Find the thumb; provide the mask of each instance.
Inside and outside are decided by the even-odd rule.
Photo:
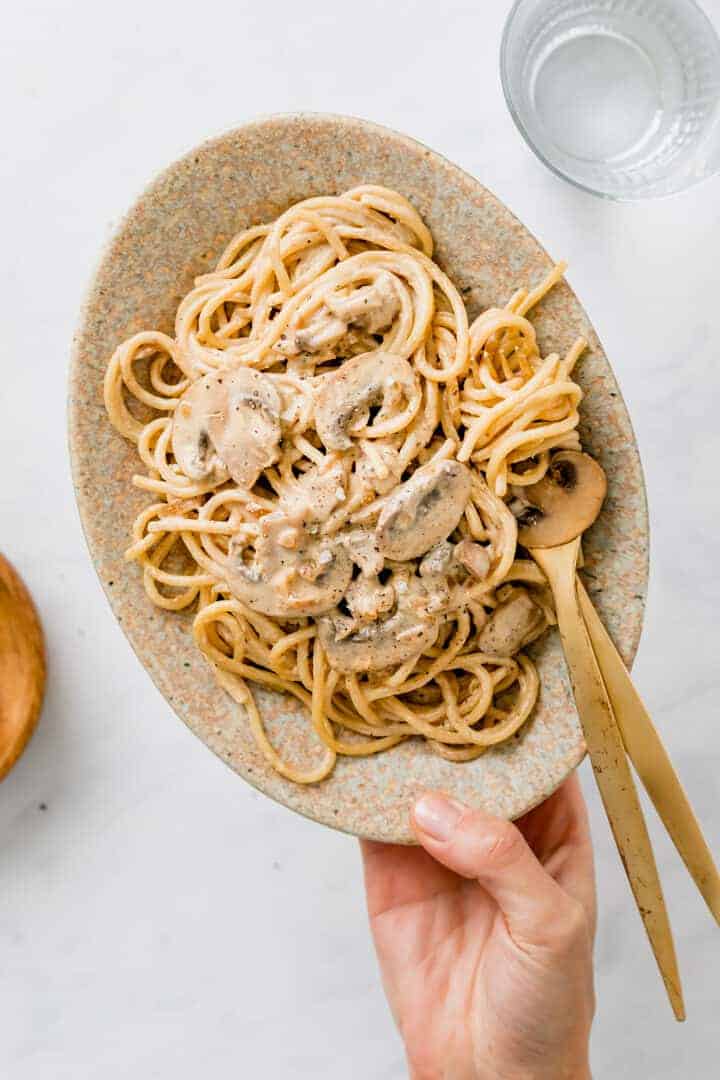
[[[477,880],[497,904],[503,914],[510,933],[518,944],[545,945],[553,941],[555,932],[574,914],[568,910],[575,903],[544,869],[515,825],[480,810],[471,809],[439,792],[430,792],[422,796],[414,806],[412,820],[419,843],[437,860],[449,869],[464,877]]]

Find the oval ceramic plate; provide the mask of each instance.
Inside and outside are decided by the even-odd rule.
[[[70,384],[70,441],[77,498],[91,554],[113,609],[143,665],[180,718],[245,780],[292,809],[333,827],[382,840],[409,841],[408,809],[418,792],[432,785],[508,818],[519,816],[551,793],[583,758],[584,748],[556,632],[548,633],[535,649],[542,685],[539,705],[517,738],[468,764],[448,763],[414,739],[386,753],[363,759],[340,759],[333,775],[319,786],[295,786],[272,771],[256,747],[241,709],[221,690],[189,635],[191,616],[158,611],[145,596],[138,568],[122,562],[132,519],[149,498],[130,484],[138,465],[135,448],[110,428],[102,402],[102,379],[109,356],[123,338],[146,327],[171,331],[175,309],[196,275],[208,271],[235,231],[273,218],[297,200],[370,182],[396,188],[412,201],[434,233],[437,259],[462,291],[473,318],[484,308],[507,300],[516,287],[539,280],[551,264],[548,255],[508,209],[471,177],[414,140],[360,120],[324,115],[290,115],[260,120],[207,142],[171,166],[150,185],[125,218],[105,252],[87,298],[75,343]],[[628,415],[600,343],[569,286],[558,286],[532,313],[543,350],[563,350],[581,333],[590,341],[577,376],[586,394],[582,406],[582,441],[608,473],[609,495],[602,515],[586,538],[586,581],[604,620],[627,662],[632,660],[640,634],[647,577],[647,516],[641,467]],[[318,752],[301,706],[279,694],[257,691],[268,731],[283,754],[304,760]]]

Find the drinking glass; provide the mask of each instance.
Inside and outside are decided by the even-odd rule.
[[[611,199],[635,199],[678,192],[720,170],[720,41],[709,19],[693,0],[517,0],[508,17],[501,45],[501,76],[504,93],[513,119],[530,147],[552,170],[582,188]]]

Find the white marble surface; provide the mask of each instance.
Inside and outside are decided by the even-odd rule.
[[[260,113],[306,108],[362,115],[413,134],[475,174],[509,204],[553,253],[571,260],[570,277],[603,339],[631,409],[646,470],[653,528],[651,597],[636,675],[715,847],[720,850],[718,607],[720,329],[718,325],[720,179],[668,201],[632,206],[606,204],[558,181],[530,156],[504,109],[497,73],[497,51],[506,2],[313,2],[124,3],[112,6],[81,0],[29,0],[6,11],[0,45],[4,133],[2,164],[2,348],[0,545],[25,576],[38,601],[47,631],[50,677],[46,709],[28,753],[0,790],[0,1074],[8,1080],[173,1080],[310,1077],[314,1080],[397,1080],[405,1074],[401,1049],[385,1007],[366,928],[356,844],[261,799],[198,743],[154,690],[115,623],[91,569],[74,507],[66,455],[64,398],[68,349],[80,299],[103,240],[143,184],[158,169],[202,138]],[[601,916],[597,956],[598,1014],[592,1047],[596,1077],[634,1080],[717,1076],[720,938],[661,830],[651,823],[676,932],[690,1018],[684,1028],[673,1023],[585,768],[598,854]],[[707,0],[708,12],[720,20],[720,0]]]

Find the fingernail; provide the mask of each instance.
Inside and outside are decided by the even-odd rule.
[[[462,805],[447,797],[433,793],[422,796],[414,806],[414,819],[420,830],[433,839],[443,842],[447,841],[453,833],[464,810]]]

